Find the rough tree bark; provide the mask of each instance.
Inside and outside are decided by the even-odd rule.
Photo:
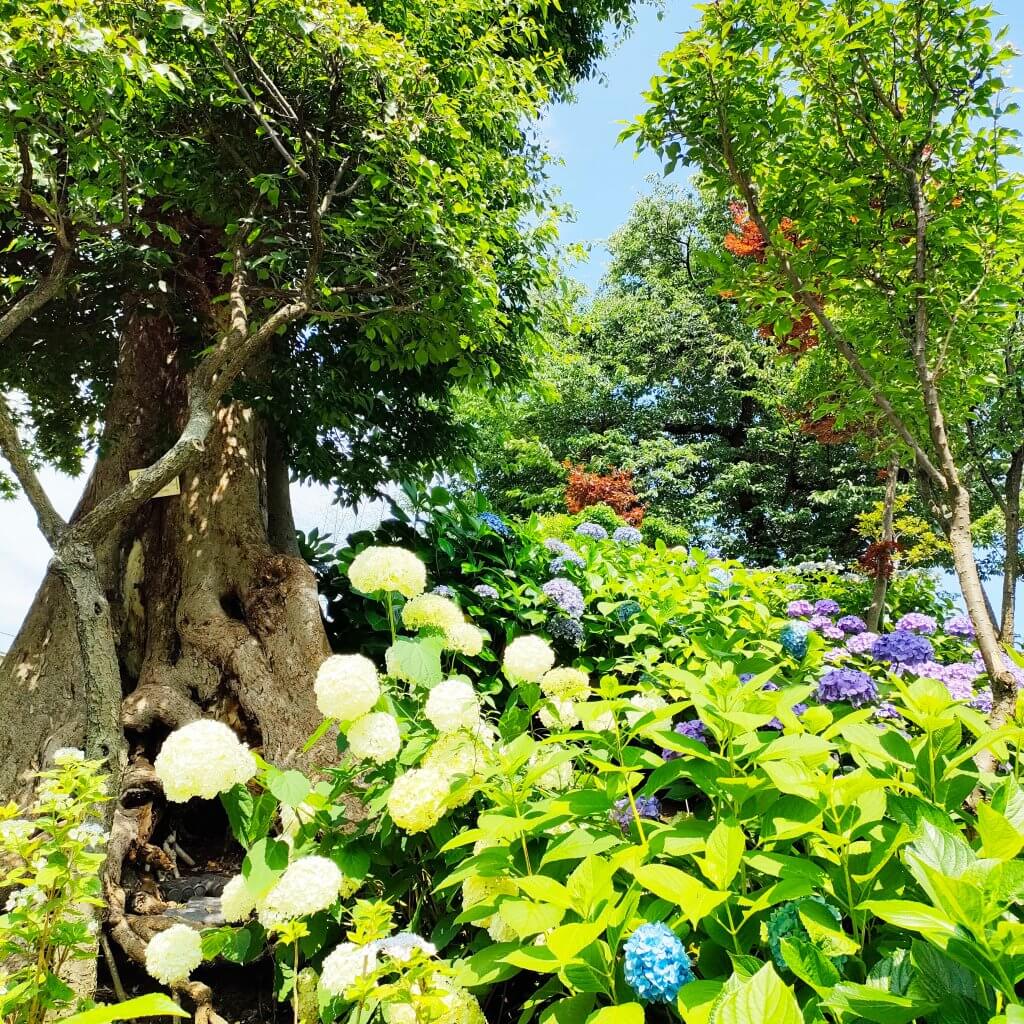
[[[884,502],[881,541],[886,544],[891,544],[895,541],[894,526],[894,517],[899,471],[899,462],[895,459],[890,463]],[[875,581],[872,598],[867,617],[867,626],[870,631],[877,632],[880,627],[888,585],[888,577],[880,565]]]
[[[1022,479],[1024,475],[1024,449],[1018,449],[1012,454],[1005,486],[1004,512],[1005,524],[1004,533],[1005,543],[999,638],[1004,644],[1014,643],[1016,586],[1019,573],[1020,552],[1019,539],[1021,524],[1021,510],[1020,503]]]

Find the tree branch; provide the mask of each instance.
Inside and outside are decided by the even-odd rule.
[[[63,285],[72,261],[72,250],[58,246],[48,274],[29,291],[22,295],[0,318],[0,344],[4,343],[17,329],[55,296]]]

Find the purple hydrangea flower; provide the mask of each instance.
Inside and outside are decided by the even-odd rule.
[[[839,613],[840,609],[840,605],[834,599],[821,599],[816,602],[814,606],[814,614],[824,616],[833,616]]]
[[[809,619],[808,624],[810,628],[816,631],[822,631],[825,627],[833,625],[832,621],[828,616],[815,614]]]
[[[754,677],[754,673],[743,673],[738,676],[740,682],[744,684],[749,682]],[[775,685],[770,683],[766,683],[762,689],[777,688]]]
[[[870,654],[874,644],[880,638],[877,633],[865,631],[865,632],[848,637],[846,641],[846,648],[851,654],[861,655]]]
[[[901,617],[895,625],[896,631],[904,631],[924,635],[931,635],[935,633],[937,628],[936,620],[932,617],[922,613],[912,612]]]
[[[898,709],[891,702],[883,701],[874,709],[873,714],[876,719],[885,720],[900,719],[902,716]]]
[[[820,703],[830,703],[848,701],[854,708],[877,699],[877,688],[871,677],[865,672],[850,668],[832,669],[821,678],[816,696]]]
[[[599,524],[591,522],[585,522],[577,526],[575,530],[576,534],[596,540],[602,540],[607,539],[608,535],[607,530]]]
[[[830,648],[823,652],[823,660],[831,664],[840,663],[848,656],[848,651],[842,648]]]
[[[567,615],[577,619],[584,613],[584,600],[583,595],[579,588],[569,580],[562,577],[557,577],[544,584],[542,589],[545,595]]]
[[[791,618],[806,618],[810,616],[814,613],[814,607],[810,601],[802,599],[789,602],[787,609],[787,616]]]
[[[993,707],[993,697],[991,689],[988,686],[979,691],[970,702],[971,707],[986,714],[990,714]]]
[[[451,587],[442,584],[434,587],[431,591],[432,594],[449,599],[455,599],[456,593]]]
[[[872,655],[876,660],[905,665],[911,665],[934,659],[934,650],[932,643],[924,637],[905,630],[896,630],[879,637],[872,646]]]
[[[975,630],[971,619],[966,615],[961,614],[952,617],[947,620],[944,625],[944,630],[946,634],[965,639],[972,639],[975,635]]]
[[[572,553],[573,549],[565,542],[556,538],[547,538],[544,542],[544,547],[550,552],[556,554],[563,554]]]
[[[674,733],[708,746],[707,728],[700,718],[676,723],[673,728]],[[664,760],[671,760],[681,756],[679,752],[666,749],[662,749],[661,755]]]
[[[584,641],[584,632],[582,626],[576,619],[562,615],[551,617],[548,623],[548,631],[552,638],[563,642],[577,649],[582,649]]]
[[[549,564],[549,571],[554,575],[560,575],[565,571],[568,566],[584,567],[586,564],[586,560],[576,552],[570,551],[568,553],[555,557]]]
[[[820,630],[822,636],[826,639],[835,641],[843,639],[845,635],[842,629],[836,625],[829,623],[822,626]]]
[[[479,584],[473,587],[473,592],[480,597],[485,599],[494,600],[499,598],[499,593],[495,588],[487,584]]]
[[[867,624],[863,619],[855,615],[846,615],[837,620],[836,624],[845,634],[859,634],[867,631]]]
[[[632,546],[642,543],[642,534],[640,530],[631,526],[623,526],[618,528],[612,533],[612,540],[623,545]]]
[[[611,814],[612,820],[616,821],[624,831],[628,831],[632,825],[634,820],[633,810],[628,798],[621,798],[615,802],[614,808]],[[661,815],[661,805],[657,797],[650,797],[636,796],[634,800],[639,817],[657,821]]]

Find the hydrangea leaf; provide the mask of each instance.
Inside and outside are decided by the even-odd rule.
[[[766,964],[750,978],[739,980],[732,979],[710,1016],[710,1024],[761,1024],[766,1021],[776,1024],[803,1024],[803,1017],[793,991],[781,979],[771,964]]]

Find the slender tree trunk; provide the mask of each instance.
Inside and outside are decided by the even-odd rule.
[[[890,464],[884,501],[881,541],[886,544],[891,544],[895,541],[894,526],[894,516],[899,470],[898,460],[894,459]],[[888,576],[881,568],[875,580],[871,604],[867,616],[868,629],[874,633],[880,629],[888,585]]]
[[[1020,557],[1019,540],[1021,521],[1020,496],[1022,480],[1024,473],[1024,449],[1018,449],[1012,454],[1005,486],[1005,545],[999,638],[1003,643],[1012,644],[1014,640],[1015,624],[1015,599]]]

